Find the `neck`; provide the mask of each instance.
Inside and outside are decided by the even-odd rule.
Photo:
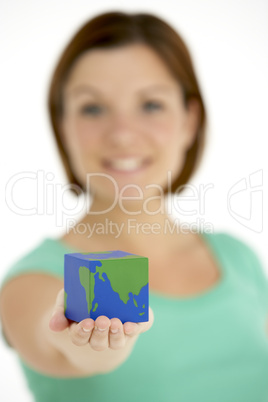
[[[111,207],[111,203],[105,202],[101,200],[94,199],[87,214],[81,220],[73,229],[76,244],[83,244],[83,248],[93,249],[91,247],[96,247],[104,249],[120,249],[139,254],[146,255],[146,251],[151,250],[156,254],[161,254],[161,250],[166,249],[174,243],[174,234],[178,233],[177,228],[174,230],[174,223],[171,214],[168,214],[163,201],[157,197],[149,202],[136,202],[130,201],[122,203],[117,203]],[[176,245],[179,240],[183,236],[176,236]]]

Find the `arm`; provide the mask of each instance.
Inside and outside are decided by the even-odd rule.
[[[153,322],[153,315],[150,309],[150,321],[146,323],[126,323],[122,325],[121,321],[115,318],[110,320],[103,316],[97,318],[95,322],[89,318],[78,323],[71,322],[65,318],[63,310],[63,281],[44,274],[26,274],[18,277],[6,284],[1,294],[0,309],[4,332],[8,340],[26,362],[35,369],[47,375],[66,376],[83,376],[107,372],[113,370],[127,359],[140,333],[150,328]],[[89,331],[83,331],[83,327]],[[102,331],[96,328],[106,329]],[[115,333],[111,330],[119,330]]]

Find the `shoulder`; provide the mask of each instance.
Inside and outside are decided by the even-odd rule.
[[[235,272],[240,276],[254,282],[259,285],[265,283],[266,287],[267,280],[267,276],[263,266],[263,263],[260,258],[256,251],[249,241],[242,238],[233,234],[226,232],[215,232],[217,233],[212,233],[206,236],[211,242],[214,242],[215,246],[222,255],[224,259]]]
[[[1,282],[1,288],[10,280],[19,275],[33,272],[48,273],[59,277],[63,277],[64,261],[64,253],[68,252],[61,246],[61,245],[57,240],[50,238],[45,238],[36,245],[22,255],[10,265],[5,273],[3,278]]]
[[[222,231],[223,232],[217,232],[213,233],[205,234],[205,238],[206,238],[215,244],[221,250],[228,253],[232,258],[241,260],[241,257],[245,262],[249,258],[255,262],[259,262],[257,254],[250,242],[243,239],[231,233]]]

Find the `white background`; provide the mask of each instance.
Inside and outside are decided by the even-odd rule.
[[[212,223],[215,231],[229,231],[251,244],[263,262],[264,268],[268,273],[267,236],[267,178],[268,164],[267,151],[268,121],[267,116],[268,72],[268,2],[264,0],[176,0],[157,1],[135,0],[135,6],[126,1],[85,1],[41,0],[37,1],[2,0],[0,4],[0,89],[1,165],[1,183],[3,191],[14,175],[24,172],[44,172],[44,179],[49,172],[52,184],[66,183],[66,178],[59,159],[46,112],[46,97],[49,78],[60,51],[72,35],[84,21],[100,12],[114,10],[151,12],[165,19],[182,34],[191,51],[201,85],[209,117],[208,140],[205,155],[199,170],[191,182],[197,187],[201,184],[214,186],[206,193],[205,211],[201,218]],[[33,247],[45,236],[59,236],[63,229],[57,225],[55,214],[50,214],[49,205],[43,197],[45,213],[28,216],[20,215],[11,210],[3,195],[1,199],[2,225],[0,280],[10,264]],[[15,355],[0,342],[0,370],[1,377],[0,400],[4,402],[32,401],[18,367]],[[13,189],[13,198],[19,207],[32,208],[37,204],[37,192],[34,179],[17,182]],[[237,193],[245,184],[249,185],[249,176],[255,191],[250,194],[250,189]],[[75,206],[75,199],[65,196],[64,202],[71,208]],[[228,191],[237,183],[233,197],[228,199]],[[197,216],[187,216],[186,220],[195,222]],[[44,197],[51,197],[51,185]],[[233,217],[228,207],[233,209]]]

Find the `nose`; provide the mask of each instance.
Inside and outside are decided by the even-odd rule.
[[[126,114],[121,114],[113,117],[106,134],[106,139],[111,146],[115,146],[121,148],[127,148],[133,145],[137,140],[137,130],[134,125],[130,117]]]

